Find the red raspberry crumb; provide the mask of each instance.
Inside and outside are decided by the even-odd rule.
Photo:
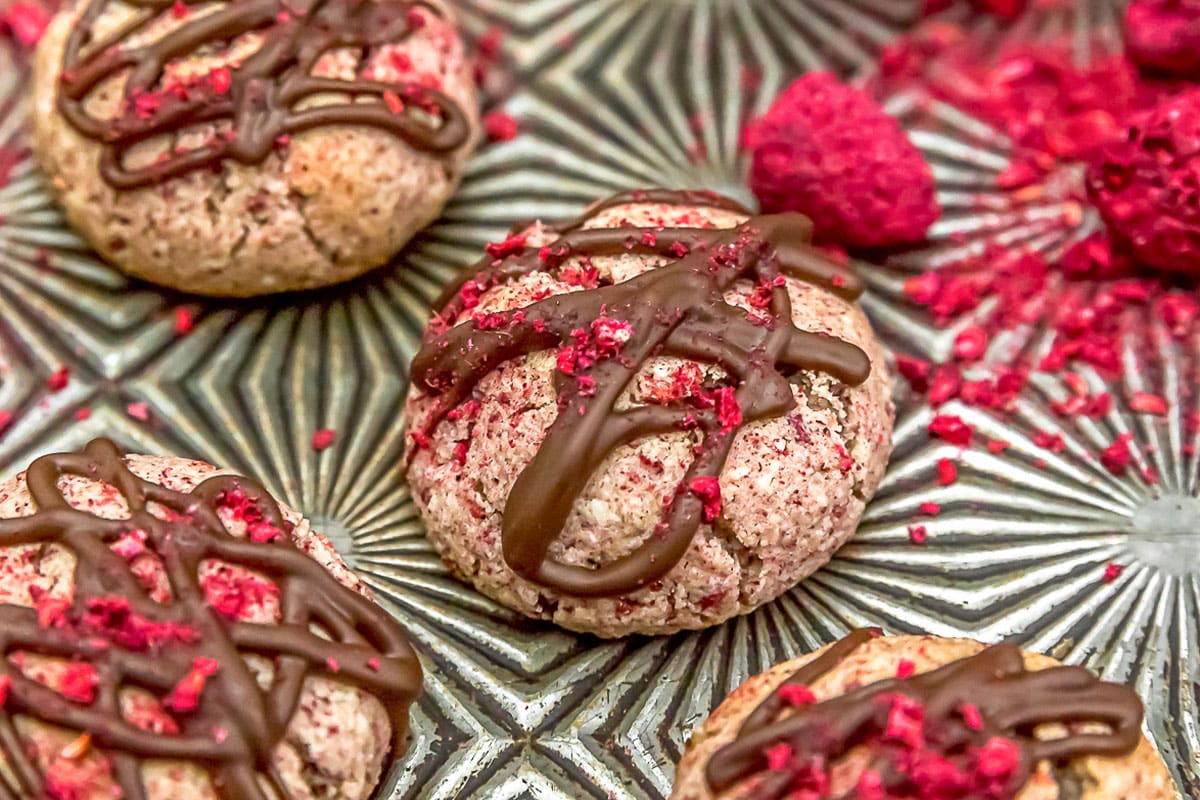
[[[515,118],[503,111],[492,111],[483,117],[484,128],[490,142],[510,141],[516,138],[519,132],[519,127]]]
[[[127,405],[126,409],[129,416],[144,422],[149,419],[149,410],[146,402],[135,402]]]
[[[1020,750],[1015,742],[1001,737],[992,737],[980,748],[977,758],[976,769],[980,775],[986,778],[1001,780],[1009,778],[1018,767],[1021,760]]]
[[[340,670],[340,665],[337,659],[331,656],[326,658],[326,666],[329,671],[333,673],[338,673]]]
[[[933,417],[928,426],[928,431],[930,435],[956,445],[963,446],[969,445],[974,432],[972,428],[959,417],[955,415],[944,415],[940,414]]]
[[[860,773],[856,787],[857,794],[855,796],[861,800],[886,800],[887,796],[882,777],[878,771],[871,769],[865,769]]]
[[[890,695],[890,703],[885,731],[886,738],[897,740],[913,748],[921,748],[925,742],[923,729],[925,713],[924,707],[917,701],[902,694]]]
[[[1128,433],[1123,433],[1115,441],[1102,451],[1100,458],[1101,462],[1106,469],[1115,476],[1121,476],[1125,474],[1132,459],[1132,453],[1129,445],[1132,435]]]
[[[842,245],[869,247],[889,246],[919,241],[939,215],[932,170],[898,124],[865,93],[845,85],[830,73],[819,72],[806,74],[777,97],[767,114],[748,128],[746,142],[752,153],[750,186],[767,212],[798,211],[812,218],[821,237]]]
[[[5,410],[0,410],[0,435],[6,432],[11,425],[14,418],[14,416],[12,412]]]
[[[1036,446],[1057,453],[1065,451],[1067,446],[1064,437],[1060,434],[1053,434],[1043,431],[1039,431],[1035,436],[1033,441]]]
[[[178,335],[186,335],[193,330],[194,322],[190,310],[184,307],[179,307],[175,309],[175,330]]]
[[[721,492],[718,478],[710,476],[698,476],[689,481],[688,489],[700,499],[703,505],[703,517],[706,522],[711,522],[719,516],[721,509]]]
[[[1132,0],[1127,8],[1124,30],[1126,52],[1131,61],[1148,69],[1184,77],[1200,77],[1200,5],[1192,0]]]
[[[729,387],[724,387],[716,391],[718,417],[722,433],[729,433],[741,426],[743,419],[743,414],[734,389]]]
[[[997,439],[989,439],[986,446],[989,452],[996,454],[1000,453],[1007,449],[1011,446],[1008,441]]]
[[[897,663],[896,676],[897,678],[904,679],[911,677],[915,672],[915,663],[907,659],[902,659]]]
[[[1156,415],[1164,415],[1167,410],[1166,401],[1160,396],[1137,391],[1131,398],[1130,402],[1130,406],[1134,411]]]
[[[791,746],[785,743],[782,743],[769,747],[765,752],[768,768],[771,770],[782,770],[792,758],[793,752]]]
[[[204,690],[207,677],[214,676],[219,669],[219,663],[214,659],[203,657],[196,657],[193,662],[193,666],[189,673],[177,683],[163,703],[167,707],[182,713],[193,711],[198,707],[200,697]]]
[[[70,375],[69,368],[64,365],[60,365],[47,379],[47,387],[50,392],[55,393],[63,390],[68,386],[70,379]]]
[[[31,0],[15,0],[0,15],[0,26],[22,46],[30,47],[39,41],[50,21],[50,15],[44,4]]]
[[[780,698],[789,706],[795,707],[812,704],[816,701],[815,695],[808,686],[791,683],[785,683],[779,687],[777,691]]]
[[[494,259],[501,259],[508,256],[521,253],[526,248],[527,236],[524,234],[512,234],[501,241],[488,243],[485,247],[486,253]]]
[[[1116,581],[1121,575],[1125,569],[1124,565],[1114,562],[1110,562],[1106,564],[1102,579],[1102,583],[1110,584]]]
[[[923,525],[916,525],[908,527],[908,534],[910,542],[917,545],[924,544],[927,540],[927,527]]]
[[[62,670],[57,688],[60,694],[70,700],[83,704],[91,704],[94,700],[97,681],[96,669],[89,663],[71,663]]]
[[[0,676],[0,707],[2,707],[6,704],[9,691],[12,684],[12,679],[10,675],[6,674]]]
[[[1193,89],[1131,118],[1127,136],[1114,139],[1102,148],[1087,170],[1087,189],[1115,240],[1129,250],[1139,263],[1167,271],[1196,273],[1200,268],[1200,89]]]
[[[925,393],[929,387],[930,363],[921,359],[897,354],[896,359],[897,370],[909,383],[911,388],[918,393]]]
[[[313,450],[319,452],[328,448],[334,443],[336,436],[336,431],[332,429],[321,429],[314,432],[311,443]]]
[[[937,466],[939,483],[944,486],[953,484],[957,478],[957,468],[954,462],[949,459],[944,458],[939,460]]]
[[[405,108],[405,102],[393,91],[387,90],[383,92],[383,99],[389,110],[394,114],[399,114],[403,112]]]
[[[249,619],[256,610],[268,605],[274,607],[277,614],[279,589],[276,584],[253,573],[222,564],[203,575],[200,580],[207,604],[214,610],[226,617],[240,621]]]
[[[172,16],[177,19],[181,19],[187,17],[189,13],[189,9],[186,3],[181,0],[175,0],[171,10]]]
[[[232,76],[228,67],[220,67],[211,71],[208,76],[213,91],[218,94],[224,94],[229,91],[232,83]]]
[[[939,503],[928,501],[920,504],[919,508],[922,513],[931,516],[936,516],[940,514],[941,508]]]
[[[982,729],[983,725],[982,715],[980,710],[976,705],[969,703],[964,703],[959,707],[959,711],[963,718],[964,723],[969,729],[978,731]]]
[[[962,330],[956,337],[954,344],[954,353],[957,358],[966,361],[973,361],[981,358],[986,350],[988,342],[988,334],[981,328],[972,326]]]

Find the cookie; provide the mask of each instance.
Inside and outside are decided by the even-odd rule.
[[[179,290],[208,295],[244,296],[321,287],[351,278],[383,263],[437,216],[455,190],[480,126],[471,64],[446,1],[248,0],[209,4],[198,0],[87,0],[58,13],[41,40],[35,57],[33,150],[71,224],[109,261],[131,275]]]
[[[364,800],[373,794],[386,761],[406,748],[408,709],[421,684],[421,669],[398,623],[368,598],[366,589],[304,518],[277,504],[258,483],[179,458],[123,456],[111,442],[98,439],[80,453],[45,456],[0,489],[0,610],[0,638],[7,659],[0,661],[0,797],[244,800]]]
[[[880,637],[878,631],[858,630],[839,642],[755,676],[735,690],[693,735],[678,767],[670,800],[779,800],[801,796],[813,800],[848,797],[870,800],[1057,800],[1173,800],[1178,797],[1162,759],[1141,732],[1143,705],[1131,688],[1099,680],[1083,667],[1065,667],[1051,657],[1023,652],[1012,643],[988,647],[974,640],[916,636]]]
[[[881,478],[890,452],[894,412],[883,352],[855,300],[862,286],[851,268],[834,263],[810,244],[811,224],[798,214],[755,217],[734,202],[705,192],[627,192],[595,206],[576,222],[555,228],[538,222],[490,248],[480,270],[445,297],[414,363],[405,419],[410,431],[406,473],[430,537],[450,569],[488,596],[522,614],[602,636],[671,632],[713,625],[773,600],[820,566],[850,537]]]

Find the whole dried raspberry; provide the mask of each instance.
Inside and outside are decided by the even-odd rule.
[[[1196,0],[1131,0],[1126,13],[1124,34],[1127,56],[1141,67],[1184,77],[1200,77],[1200,3]]]
[[[1142,265],[1173,272],[1200,272],[1200,93],[1198,89],[1189,91],[1133,117],[1127,135],[1101,148],[1087,172],[1088,191],[1115,239]]]
[[[822,239],[850,246],[881,247],[920,241],[940,214],[932,171],[895,119],[887,115],[867,94],[845,85],[828,73],[809,73],[791,85],[775,101],[767,114],[749,127],[746,142],[752,153],[750,186],[767,212],[798,211],[810,217]]]

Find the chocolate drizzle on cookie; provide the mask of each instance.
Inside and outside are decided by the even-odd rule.
[[[445,155],[466,143],[471,129],[464,113],[448,95],[415,82],[395,83],[360,78],[347,80],[314,76],[313,70],[322,55],[338,49],[364,50],[403,41],[421,25],[421,13],[440,14],[433,4],[406,0],[232,0],[214,10],[201,0],[124,0],[134,15],[111,35],[96,41],[96,27],[115,0],[89,0],[66,43],[57,103],[62,116],[82,135],[103,144],[99,173],[116,189],[136,189],[231,159],[247,164],[262,163],[284,137],[320,127],[339,125],[367,126],[391,133],[418,151]],[[192,80],[168,78],[170,66],[184,58],[213,54],[249,33],[261,37],[259,48],[239,62]],[[208,143],[184,149],[173,148],[151,164],[130,167],[129,153],[145,141],[164,136],[174,137],[202,125],[218,126]],[[87,111],[88,101],[106,82],[126,74],[121,107],[112,119],[99,119]],[[187,20],[156,38],[152,28],[180,8]]]
[[[576,596],[615,596],[641,587],[665,574],[682,558],[703,523],[715,515],[704,499],[720,474],[737,432],[745,423],[781,416],[796,407],[790,378],[804,370],[822,372],[857,386],[869,376],[870,362],[863,350],[838,338],[796,329],[785,277],[808,281],[852,300],[863,288],[851,270],[834,264],[810,245],[811,225],[805,217],[791,214],[754,217],[735,229],[617,227],[588,229],[585,223],[603,209],[633,202],[719,208],[750,216],[741,206],[710,194],[658,191],[622,193],[557,231],[560,238],[545,248],[526,248],[518,237],[500,256],[490,259],[445,303],[439,318],[452,321],[467,309],[468,285],[483,289],[535,271],[552,270],[572,258],[627,254],[675,260],[627,281],[549,297],[521,309],[462,323],[438,333],[436,323],[412,365],[414,383],[435,398],[433,409],[415,435],[418,446],[452,410],[468,399],[481,379],[506,360],[558,347],[561,362],[556,376],[559,412],[535,457],[518,478],[505,505],[502,553],[511,569],[528,580]],[[592,474],[615,449],[645,436],[696,429],[701,437],[694,458],[652,535],[633,552],[595,568],[565,564],[548,554]],[[728,376],[733,403],[699,405],[685,401],[620,409],[617,404],[647,361],[663,355],[718,365]],[[757,317],[727,302],[725,295],[739,284],[759,286],[764,301]],[[587,349],[606,333],[610,349],[599,354]],[[586,361],[561,361],[575,349],[590,352]]]
[[[788,678],[745,720],[734,741],[714,753],[706,767],[706,778],[715,795],[750,780],[756,800],[781,800],[799,787],[813,789],[812,797],[855,797],[862,793],[831,794],[829,775],[844,758],[853,758],[857,767],[871,775],[872,796],[883,798],[920,797],[922,787],[935,779],[944,790],[938,797],[1014,799],[1033,775],[1039,761],[1057,762],[1085,756],[1120,756],[1130,754],[1139,745],[1143,705],[1135,693],[1125,686],[1101,681],[1083,667],[1066,666],[1030,671],[1017,644],[1004,643],[922,674],[876,682],[820,702],[814,702],[807,687],[836,668],[879,632],[861,628],[833,645]],[[1034,729],[1053,723],[1071,727],[1041,739]]]
[[[11,772],[0,776],[0,799],[44,797],[46,781],[20,734],[18,721],[24,718],[86,734],[88,744],[106,759],[125,800],[146,800],[141,766],[148,760],[187,761],[207,771],[217,795],[224,800],[261,800],[288,796],[273,765],[272,751],[282,742],[309,676],[321,676],[359,688],[381,700],[391,717],[394,753],[402,752],[407,740],[407,709],[421,687],[421,669],[403,631],[385,611],[339,581],[292,543],[281,509],[261,485],[240,476],[211,477],[187,494],[135,477],[112,442],[97,439],[81,453],[51,455],[36,460],[25,476],[36,511],[31,516],[0,520],[0,545],[61,546],[75,554],[74,592],[69,605],[50,617],[44,609],[0,604],[0,675],[10,687],[0,715],[0,751]],[[227,618],[209,606],[198,572],[208,559],[254,571],[279,588],[279,624],[260,624]],[[28,653],[70,661],[94,674],[94,694],[89,703],[71,699],[23,674],[17,656]],[[175,699],[174,733],[145,729],[122,716],[122,693],[130,689],[148,692],[166,706],[198,668],[203,676],[187,704]],[[77,476],[111,485],[129,507],[124,519],[106,519],[71,506],[58,485],[64,476]],[[155,601],[113,545],[134,532],[143,537],[145,552],[157,558],[170,584],[170,602]],[[141,629],[173,631],[164,641],[126,640],[119,635],[81,634],[70,624],[87,618],[99,600]],[[250,539],[231,536],[218,513],[235,498],[255,525]],[[261,688],[244,658],[253,655],[274,663],[274,677],[267,689]]]

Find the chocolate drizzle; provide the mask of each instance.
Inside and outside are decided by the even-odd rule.
[[[427,435],[455,408],[466,400],[480,380],[503,362],[529,353],[565,347],[601,317],[628,325],[629,336],[614,357],[601,358],[569,375],[557,373],[559,412],[534,459],[519,476],[506,503],[502,530],[504,559],[516,573],[536,583],[577,596],[616,596],[659,578],[680,561],[701,526],[705,512],[701,497],[688,488],[695,481],[719,476],[738,430],[745,423],[785,415],[796,406],[789,378],[801,370],[822,371],[847,384],[860,384],[869,376],[870,360],[859,347],[829,336],[799,330],[791,323],[791,304],[782,275],[808,281],[853,300],[863,287],[851,270],[835,265],[810,245],[811,224],[796,214],[755,217],[735,229],[617,227],[585,229],[584,224],[601,210],[628,203],[658,203],[719,208],[748,215],[739,205],[710,194],[656,191],[620,194],[559,231],[559,240],[540,250],[517,245],[505,257],[483,263],[472,279],[484,288],[539,270],[552,270],[570,258],[630,253],[678,259],[625,282],[549,297],[508,315],[500,329],[483,329],[472,320],[428,337],[412,366],[413,381],[436,400],[422,435]],[[633,552],[594,569],[561,563],[547,554],[592,474],[615,448],[642,437],[695,428],[704,438],[654,534]],[[661,355],[717,364],[728,374],[742,418],[728,425],[715,408],[698,408],[683,402],[618,410],[616,405],[643,364]],[[770,293],[766,320],[755,321],[724,299],[738,281],[756,282]],[[445,301],[440,318],[454,321],[467,307],[463,291]]]
[[[176,0],[124,0],[137,10],[132,20],[107,38],[94,42],[94,28],[112,0],[90,0],[66,44],[57,102],[60,112],[77,131],[103,145],[99,172],[110,185],[121,190],[143,187],[231,159],[247,164],[261,163],[284,136],[330,125],[365,125],[389,132],[417,150],[446,155],[466,143],[471,128],[462,110],[444,93],[417,83],[391,83],[360,78],[353,81],[313,76],[313,68],[323,54],[339,48],[365,49],[402,41],[415,30],[412,13],[419,8],[438,14],[431,3],[398,0],[235,0],[208,14],[189,7],[202,5],[202,0],[183,0],[194,17],[155,41],[135,45],[128,43],[177,6]],[[202,50],[224,46],[252,31],[262,35],[261,47],[229,69],[227,82],[197,81],[186,85],[162,86],[168,65]],[[126,162],[131,148],[154,137],[178,134],[196,125],[223,122],[231,126],[197,148],[171,151],[150,165],[131,169]],[[127,71],[121,111],[112,119],[99,119],[88,113],[84,105],[99,86]],[[349,101],[301,107],[306,100],[322,93],[349,95]],[[392,92],[404,107],[394,112],[387,101]]]
[[[860,628],[838,642],[786,679],[744,722],[735,740],[714,753],[706,767],[706,779],[715,794],[753,777],[756,800],[779,800],[787,795],[799,772],[815,763],[831,768],[858,746],[874,747],[870,767],[882,775],[885,797],[913,797],[913,775],[886,762],[877,743],[888,724],[889,698],[900,695],[918,703],[923,710],[925,746],[963,771],[981,747],[997,737],[1014,743],[1019,754],[1014,768],[994,800],[1014,799],[1032,776],[1040,760],[1058,761],[1087,756],[1120,756],[1130,754],[1139,744],[1143,705],[1135,693],[1125,686],[1101,681],[1084,668],[1063,666],[1033,671],[1027,670],[1019,646],[1009,643],[991,646],[978,654],[912,677],[879,681],[822,702],[792,707],[785,698],[786,687],[807,687],[834,669],[879,632]],[[1107,732],[1069,732],[1059,738],[1038,739],[1034,728],[1047,723],[1106,725]],[[769,769],[767,750],[782,743],[791,747],[790,756],[780,769]],[[968,721],[963,706],[976,708],[980,718]]]
[[[0,715],[0,752],[12,770],[15,786],[0,776],[0,799],[42,797],[44,780],[19,737],[14,720],[19,715],[90,735],[90,743],[110,760],[114,779],[127,800],[146,800],[140,768],[145,760],[186,760],[207,769],[218,796],[226,800],[258,800],[287,796],[271,763],[272,750],[281,741],[296,710],[306,677],[320,675],[360,688],[380,699],[390,714],[394,753],[402,752],[407,740],[407,708],[420,690],[421,670],[402,630],[384,610],[339,582],[283,535],[268,543],[230,536],[216,512],[229,492],[241,492],[270,526],[283,533],[288,528],[277,504],[261,486],[243,477],[217,476],[204,481],[190,493],[177,492],[134,476],[111,441],[97,439],[81,453],[44,456],[33,463],[25,478],[37,511],[32,516],[0,520],[0,546],[60,544],[74,553],[76,560],[71,614],[85,613],[87,600],[101,596],[128,601],[130,612],[155,623],[183,625],[197,634],[194,641],[172,641],[159,647],[129,647],[41,624],[36,609],[0,604],[0,673],[13,682]],[[281,612],[278,625],[228,620],[209,607],[197,573],[201,563],[210,558],[258,572],[278,586]],[[121,690],[139,688],[163,699],[190,672],[197,658],[213,659],[217,666],[191,712],[177,714],[178,734],[159,733],[139,728],[121,716]],[[8,659],[16,650],[89,663],[98,679],[93,703],[75,703],[27,677]],[[158,557],[170,582],[171,602],[159,603],[150,598],[126,561],[109,546],[132,530],[144,531],[146,549]],[[71,474],[113,486],[128,503],[129,517],[111,521],[71,507],[57,484]],[[270,688],[263,691],[242,657],[251,653],[273,660],[275,673]],[[267,794],[263,781],[278,794]]]

